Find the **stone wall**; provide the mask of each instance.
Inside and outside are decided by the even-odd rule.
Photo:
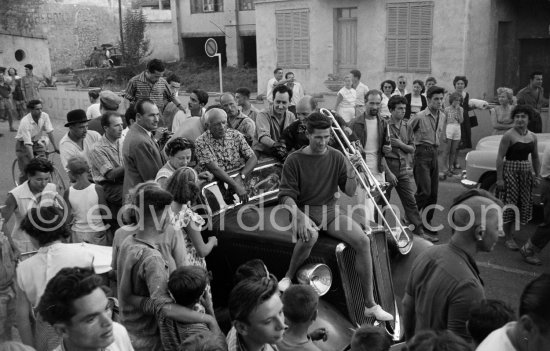
[[[106,43],[118,44],[119,37],[118,2],[111,0],[3,0],[0,9],[0,33],[39,37],[44,37],[49,41],[51,65],[53,72],[66,67],[78,68],[84,66],[84,62],[92,51],[93,47]],[[123,7],[131,1],[123,0]]]
[[[51,71],[50,60],[44,58],[49,56],[49,50],[48,41],[44,38],[29,37],[3,34],[0,34],[0,65],[7,68],[12,67],[16,69],[19,76],[25,75],[24,65],[32,63],[34,68],[34,74],[41,78],[44,76],[51,77]],[[21,50],[23,48],[33,48],[30,50],[23,49],[24,53],[18,60],[15,54],[17,50]]]

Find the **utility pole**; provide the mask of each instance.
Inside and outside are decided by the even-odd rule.
[[[125,50],[123,34],[123,24],[122,11],[121,0],[118,0],[118,4],[119,22],[120,36],[121,48],[123,60],[125,59]]]

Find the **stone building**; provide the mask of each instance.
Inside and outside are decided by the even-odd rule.
[[[468,89],[472,97],[492,98],[498,86],[507,86],[517,90],[528,83],[528,75],[533,70],[541,70],[550,78],[550,34],[548,24],[550,16],[550,2],[543,0],[445,0],[429,1],[407,0],[301,0],[294,1],[273,0],[255,0],[258,76],[258,93],[265,93],[266,82],[273,76],[273,69],[280,66],[286,71],[292,71],[308,92],[328,91],[324,83],[329,74],[343,74],[356,67],[363,73],[363,80],[372,88],[378,88],[384,79],[396,79],[400,75],[406,76],[411,87],[413,80],[434,76],[443,87],[451,89],[454,75],[466,75],[469,80]],[[550,82],[545,80],[545,90],[550,91]]]

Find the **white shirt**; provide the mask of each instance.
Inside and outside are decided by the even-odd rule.
[[[42,111],[37,123],[34,121],[30,113],[26,115],[21,119],[15,139],[19,141],[23,141],[25,145],[31,145],[35,142],[40,140],[43,136],[42,131],[49,133],[53,131],[53,127],[48,114]]]
[[[273,99],[272,94],[274,87],[274,85],[277,81],[274,77],[270,79],[267,84],[266,95],[268,102],[273,103]]]
[[[129,336],[126,329],[122,325],[118,323],[113,321],[113,330],[114,342],[102,350],[107,351],[132,351],[134,350],[131,343]],[[52,351],[65,351],[63,341],[58,347]]]
[[[25,294],[30,303],[33,308],[37,306],[49,280],[55,276],[62,268],[71,267],[77,267],[88,268],[96,265],[98,260],[94,260],[94,254],[87,249],[85,245],[92,245],[90,244],[66,244],[58,242],[45,247],[41,247],[35,255],[19,263],[16,272],[18,285]]]
[[[407,89],[404,89],[404,91],[402,95],[400,91],[400,90],[396,88],[394,92],[393,92],[391,96],[401,96],[403,97],[409,93]]]
[[[369,90],[368,86],[364,84],[360,81],[355,89],[356,91],[356,106],[364,106],[365,104],[365,98],[366,94]]]
[[[298,102],[301,98],[305,96],[304,90],[300,83],[296,82],[294,82],[294,85],[292,89],[293,94],[290,103],[291,106],[296,106]]]
[[[511,322],[500,328],[495,330],[485,338],[477,348],[476,351],[496,351],[494,350],[503,351],[517,351],[511,342],[506,333],[507,330],[513,328],[516,322]]]
[[[100,107],[100,103],[98,102],[91,105],[87,108],[86,114],[88,119],[93,119],[101,116]]]
[[[59,144],[60,153],[60,157],[62,165],[66,171],[68,171],[67,166],[69,159],[75,156],[82,156],[90,163],[88,158],[88,154],[90,150],[94,147],[95,143],[101,139],[101,135],[95,131],[89,129],[83,142],[83,149],[81,149],[79,145],[69,138],[68,133],[62,138]]]

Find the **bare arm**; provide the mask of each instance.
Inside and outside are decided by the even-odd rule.
[[[14,284],[16,285],[16,318],[17,326],[22,342],[26,345],[30,346],[35,347],[34,342],[34,338],[31,321],[30,319],[31,307],[26,295],[21,289],[18,284]]]
[[[51,132],[47,133],[49,139],[51,143],[54,148],[55,151],[59,153],[59,148],[56,143],[54,134],[52,133],[54,132]]]
[[[538,150],[538,143],[537,139],[536,134],[532,133],[534,137],[534,148],[532,154],[531,153],[532,166],[534,170],[535,176],[538,178],[540,176],[540,172],[541,168],[539,155]]]
[[[234,189],[236,189],[239,185],[234,179],[227,174],[221,167],[220,168],[216,162],[212,161],[206,165],[206,168],[213,174],[215,178],[226,183]]]
[[[246,162],[244,166],[241,170],[240,173],[246,176],[248,176],[249,173],[253,171],[254,168],[257,164],[257,158],[255,154],[252,154]]]
[[[339,93],[337,95],[337,99],[335,104],[335,108],[333,109],[337,110],[339,105],[342,101],[343,100],[343,96]]]
[[[192,222],[185,228],[185,230],[194,246],[197,252],[200,257],[205,257],[210,254],[213,248],[217,245],[217,241],[216,237],[209,237],[208,243],[205,244],[203,239],[201,235],[200,227],[196,224]]]
[[[497,182],[503,182],[503,172],[504,158],[506,154],[508,147],[510,146],[511,138],[509,134],[505,134],[502,138],[500,143],[496,162],[497,174]]]
[[[10,231],[8,231],[7,224],[14,212],[17,208],[17,203],[13,195],[9,193],[7,196],[5,203],[3,207],[1,207],[1,215],[4,220],[2,228],[3,233],[7,238],[10,244],[15,257],[18,258],[20,253],[14,242]]]

